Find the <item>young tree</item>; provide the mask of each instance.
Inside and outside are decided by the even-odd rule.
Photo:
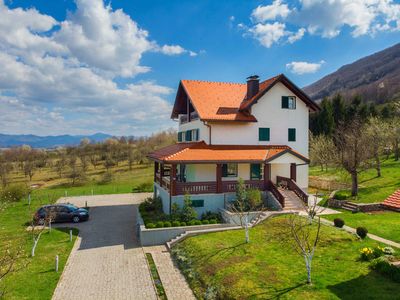
[[[191,196],[189,194],[185,194],[184,197],[184,202],[183,206],[181,210],[181,217],[182,221],[187,222],[188,222],[196,218],[197,217],[197,213],[193,207],[192,206]]]
[[[32,181],[32,178],[34,174],[36,167],[36,165],[34,161],[26,161],[24,164],[24,172],[25,176],[29,176],[29,180]]]
[[[323,171],[325,167],[326,172],[328,169],[328,165],[336,162],[337,158],[336,147],[334,143],[332,138],[325,135],[320,135],[316,136],[310,135],[310,156],[312,164],[317,164],[321,166],[321,170]]]
[[[6,162],[2,161],[4,162],[0,162],[0,177],[2,184],[3,188],[6,187],[9,182],[10,172],[11,172],[13,168],[11,163],[10,162]]]
[[[377,173],[377,177],[381,177],[381,165],[380,156],[383,152],[388,140],[388,135],[389,129],[386,122],[383,122],[380,118],[376,117],[370,117],[366,126],[366,132],[372,142],[371,145],[373,154],[375,161],[375,166]]]
[[[312,262],[320,237],[320,232],[321,224],[319,216],[315,229],[315,224],[309,224],[305,218],[300,216],[296,214],[292,214],[286,218],[286,228],[284,228],[282,239],[282,242],[289,243],[295,250],[298,254],[304,258],[307,275],[307,283],[310,284],[312,283],[311,277],[312,269]]]
[[[0,249],[0,298],[1,300],[6,293],[6,290],[3,284],[5,278],[23,268],[28,264],[19,261],[24,260],[24,252],[22,246],[14,247],[10,245],[3,245]]]
[[[365,127],[357,117],[356,119],[349,121],[344,125],[339,126],[338,130],[336,133],[337,146],[340,166],[344,168],[350,175],[352,180],[352,196],[358,196],[358,174],[369,166],[369,161],[372,157],[371,142],[366,132]]]

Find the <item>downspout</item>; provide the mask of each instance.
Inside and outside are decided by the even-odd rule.
[[[212,141],[211,134],[212,136],[211,124],[210,126],[207,122],[203,122],[205,126],[207,126],[209,129],[209,145],[212,145]]]

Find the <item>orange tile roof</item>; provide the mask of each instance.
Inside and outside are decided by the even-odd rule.
[[[292,150],[289,146],[283,145],[271,145],[267,146],[255,145],[208,145],[203,142],[197,142],[195,143],[183,143],[174,145],[161,149],[149,154],[150,159],[161,161],[168,163],[199,163],[234,162],[259,162],[270,161],[278,156],[288,152],[307,162],[309,162],[307,158]]]

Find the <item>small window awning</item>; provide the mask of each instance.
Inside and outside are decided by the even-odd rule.
[[[285,145],[208,145],[203,142],[197,142],[195,143],[179,143],[160,149],[149,154],[148,158],[152,160],[164,163],[220,163],[227,163],[231,162],[244,163],[263,163],[272,162],[285,154],[292,155],[304,162],[308,163],[309,159]]]

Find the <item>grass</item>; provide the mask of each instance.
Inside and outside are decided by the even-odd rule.
[[[68,178],[59,178],[51,169],[45,168],[37,172],[34,176],[32,182],[19,173],[14,173],[13,182],[18,183],[24,182],[30,185],[36,185],[40,187],[33,190],[31,197],[31,206],[28,206],[28,200],[24,199],[19,202],[11,203],[0,213],[0,250],[5,249],[5,245],[11,245],[12,249],[22,246],[24,250],[24,258],[19,261],[19,265],[22,266],[28,263],[27,267],[23,268],[7,277],[3,283],[7,292],[5,299],[50,299],[56,286],[73,245],[69,240],[69,230],[53,229],[51,233],[43,233],[36,249],[36,254],[34,258],[29,257],[32,244],[32,237],[25,230],[36,209],[42,205],[52,203],[64,195],[73,196],[87,195],[98,194],[131,193],[134,187],[141,186],[147,188],[152,181],[153,171],[149,165],[134,165],[131,171],[126,164],[120,164],[120,166],[113,168],[114,180],[107,184],[100,184],[101,175],[105,171],[100,165],[96,169],[90,168],[88,172],[89,181],[81,186],[71,186]],[[59,273],[54,272],[55,256],[59,254]],[[74,241],[78,232],[74,229]]]
[[[313,285],[307,285],[304,261],[287,243],[283,243],[280,234],[284,217],[270,219],[251,229],[250,243],[244,243],[244,234],[243,230],[221,232],[201,235],[189,238],[175,246],[173,251],[190,285],[198,298],[202,300],[207,292],[208,295],[218,293],[219,298],[226,299],[378,299],[391,299],[400,293],[400,285],[369,269],[368,263],[359,261],[359,250],[364,247],[373,247],[379,245],[375,241],[367,239],[362,241],[358,240],[355,236],[341,230],[328,226],[322,226],[322,236],[313,261]]]
[[[162,283],[158,273],[157,268],[154,261],[151,253],[146,253],[146,258],[150,268],[152,278],[157,290],[157,292],[159,299],[163,300],[167,300],[167,297]]]
[[[354,202],[365,203],[383,202],[387,197],[395,191],[400,188],[400,161],[394,161],[392,158],[382,161],[382,176],[377,178],[375,169],[369,169],[359,174],[359,193],[358,197],[351,197],[350,189],[344,189],[339,192],[342,197]],[[332,182],[332,187],[337,182],[349,185],[350,186],[351,179],[347,172],[332,168],[328,169],[328,171],[322,171],[318,165],[310,168],[310,179],[319,179],[323,181]]]
[[[362,226],[367,228],[369,232],[378,236],[400,243],[400,212],[383,211],[367,213],[356,213],[354,214],[348,211],[344,210],[339,210],[343,213],[339,214],[327,215],[323,217],[332,221],[336,218],[340,218],[344,220],[346,225],[355,228]]]

